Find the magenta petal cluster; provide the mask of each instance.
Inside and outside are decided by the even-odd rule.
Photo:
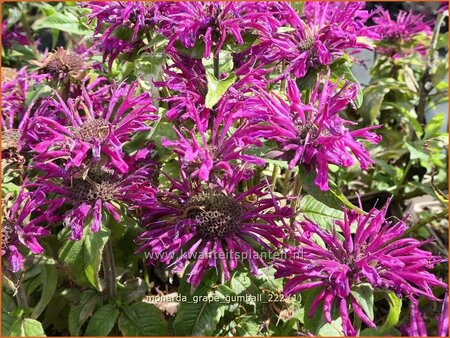
[[[288,21],[294,31],[280,32],[269,39],[263,39],[257,52],[258,58],[267,62],[279,62],[283,61],[287,63],[286,74],[293,74],[298,78],[304,77],[308,71],[317,69],[321,66],[328,65],[335,61],[348,50],[373,49],[368,40],[378,39],[378,35],[372,27],[367,26],[366,22],[370,16],[364,9],[365,4],[361,2],[306,2],[303,15],[299,17],[296,13],[291,10]]]
[[[428,46],[422,43],[414,43],[414,39],[421,34],[431,38],[433,22],[431,21],[425,21],[425,16],[421,14],[417,14],[412,12],[401,11],[397,14],[396,18],[392,18],[389,11],[379,8],[376,15],[374,15],[373,20],[376,24],[375,28],[377,32],[382,37],[382,42],[376,52],[397,58],[401,56],[406,56],[417,52],[423,55],[427,54]]]
[[[262,91],[260,96],[248,102],[253,106],[258,105],[262,111],[267,111],[267,125],[258,127],[253,134],[277,142],[280,146],[280,151],[276,151],[275,154],[289,161],[289,170],[300,164],[317,173],[315,184],[322,190],[328,190],[328,167],[330,163],[343,167],[351,167],[354,163],[354,157],[359,162],[362,169],[368,169],[373,162],[364,146],[358,139],[366,140],[372,143],[378,143],[381,138],[371,131],[380,127],[376,126],[351,130],[349,126],[356,124],[341,118],[340,113],[355,100],[357,93],[357,85],[348,83],[341,88],[337,87],[340,80],[335,83],[331,82],[328,74],[324,80],[318,82],[307,102],[302,102],[302,98],[296,83],[292,80],[288,80],[287,102],[276,94],[270,95]]]
[[[170,39],[168,47],[174,46],[178,43],[185,48],[192,48],[200,43],[203,51],[203,57],[209,58],[212,53],[217,55],[227,41],[233,39],[236,44],[241,45],[245,43],[245,34],[250,33],[270,37],[281,25],[277,17],[283,15],[279,11],[280,6],[276,6],[272,3],[266,4],[247,2],[184,2],[176,3],[161,3],[161,18],[159,31]]]
[[[187,280],[191,285],[198,286],[205,272],[211,268],[224,275],[225,280],[230,280],[230,272],[236,269],[239,262],[247,262],[252,274],[259,275],[259,266],[264,266],[265,262],[253,246],[252,242],[269,251],[280,246],[285,234],[283,227],[275,223],[290,215],[290,208],[281,208],[278,204],[278,199],[270,195],[263,186],[256,186],[243,193],[235,193],[229,189],[215,190],[202,188],[197,182],[186,179],[186,174],[182,173],[182,181],[171,180],[172,184],[170,191],[161,193],[158,204],[154,208],[150,208],[144,223],[147,229],[138,237],[139,252],[145,252],[149,263],[154,265],[157,260],[167,263],[174,273],[182,271],[189,262],[194,261]]]
[[[352,293],[353,288],[366,282],[374,288],[393,291],[399,296],[406,296],[414,302],[420,297],[438,300],[433,294],[432,288],[437,286],[447,288],[446,284],[429,271],[437,264],[445,260],[419,248],[427,243],[413,238],[403,237],[407,228],[406,223],[402,220],[391,222],[385,217],[389,202],[381,209],[373,209],[366,215],[359,214],[354,211],[346,210],[344,221],[336,221],[333,230],[325,230],[310,220],[306,220],[298,224],[297,247],[290,247],[286,253],[286,258],[275,261],[276,277],[290,277],[284,288],[285,297],[320,286],[320,291],[313,302],[308,315],[312,317],[318,307],[322,302],[325,318],[330,323],[332,319],[332,310],[335,306],[340,312],[344,333],[351,336],[357,334],[350,319],[349,304],[353,310],[354,315],[358,317],[369,327],[376,327]],[[316,243],[314,236],[319,237],[323,245]]]
[[[137,83],[128,84],[124,83],[112,87],[109,101],[98,105],[84,88],[83,95],[79,98],[64,100],[56,93],[57,100],[53,101],[53,113],[55,117],[45,116],[46,109],[37,112],[27,133],[27,140],[36,154],[36,161],[50,161],[62,158],[68,159],[65,164],[67,170],[73,167],[80,167],[88,161],[99,163],[101,159],[106,157],[109,161],[119,172],[124,173],[128,172],[128,165],[125,161],[122,147],[125,142],[130,140],[134,133],[151,129],[149,123],[159,118],[156,113],[156,109],[152,104],[152,99],[148,93],[136,94]],[[62,117],[62,121],[58,121],[57,117]]]
[[[3,218],[1,226],[2,234],[2,257],[6,258],[8,263],[7,268],[14,273],[23,269],[23,249],[26,249],[37,255],[43,253],[43,247],[39,244],[38,239],[50,233],[50,231],[41,225],[49,224],[55,220],[52,214],[54,210],[54,206],[44,209],[46,202],[44,193],[39,190],[32,193],[27,192],[23,187],[11,207],[4,206]],[[32,214],[35,215],[30,221],[29,218]],[[8,201],[4,199],[4,203]]]
[[[153,161],[149,158],[151,154],[151,149],[142,149],[132,156],[124,159],[129,169],[127,173],[122,173],[113,167],[103,166],[91,167],[85,172],[64,170],[52,162],[36,164],[36,168],[45,172],[45,176],[37,180],[36,185],[47,194],[47,198],[54,196],[51,200],[51,204],[58,207],[55,212],[62,206],[68,208],[64,215],[58,215],[65,225],[71,229],[71,240],[81,240],[84,228],[89,225],[94,233],[98,232],[106,214],[112,216],[117,222],[121,222],[121,208],[126,206],[128,210],[133,210],[139,207],[148,208],[154,205],[156,192],[150,179],[154,169]]]
[[[125,53],[129,53],[144,46],[145,31],[151,31],[155,26],[159,19],[158,8],[160,3],[152,2],[138,2],[134,1],[130,2],[112,2],[96,1],[83,4],[84,7],[91,9],[90,18],[91,23],[96,18],[97,25],[94,34],[99,42],[95,44],[103,55],[103,61],[109,59],[110,67],[119,54]]]

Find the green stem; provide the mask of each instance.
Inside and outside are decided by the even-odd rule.
[[[276,188],[276,184],[277,178],[278,174],[279,176],[280,170],[279,166],[275,165],[274,166],[272,174],[272,190],[275,190]]]
[[[214,75],[218,81],[219,79],[220,81],[219,77],[220,73],[219,75],[219,55],[213,57],[213,63]]]
[[[438,15],[436,19],[434,30],[429,51],[427,58],[426,67],[424,72],[420,80],[419,101],[416,107],[417,120],[421,123],[425,123],[425,113],[427,102],[428,97],[430,92],[433,88],[427,88],[427,84],[430,80],[435,63],[436,49],[437,44],[441,26],[443,24],[446,14],[447,13],[443,12]]]
[[[103,263],[103,268],[105,283],[105,294],[107,298],[112,299],[116,297],[117,290],[116,289],[116,275],[114,259],[112,246],[110,238],[108,240],[103,251],[103,255],[102,259]]]
[[[286,168],[284,182],[283,191],[283,195],[287,195],[290,189],[289,190],[290,177],[290,173],[289,169]]]
[[[403,189],[402,188],[404,181],[405,181],[410,169],[412,165],[412,161],[410,160],[409,160],[405,169],[404,170],[403,175],[397,187],[394,192],[394,198],[395,198],[400,195]]]
[[[292,227],[296,217],[296,210],[300,200],[301,196],[302,187],[301,182],[300,173],[297,173],[295,180],[294,192],[294,196],[296,197],[292,202],[291,208],[293,214],[290,221],[291,223],[291,225]]]
[[[448,209],[444,209],[444,210],[437,214],[424,218],[409,228],[405,231],[404,236],[408,235],[409,234],[418,230],[424,226],[435,220],[436,220],[447,217],[448,215]]]

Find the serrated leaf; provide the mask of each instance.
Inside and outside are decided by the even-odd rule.
[[[374,321],[374,298],[373,291],[374,293],[373,287],[367,283],[363,283],[355,286],[351,289],[351,293],[364,312],[370,320]]]
[[[120,316],[118,324],[120,330],[124,336],[166,336],[169,334],[166,320],[159,309],[152,304],[144,303],[137,303],[130,306],[125,304],[123,307],[123,312]]]
[[[30,318],[37,319],[44,310],[52,298],[55,293],[57,285],[58,279],[58,272],[56,266],[43,264],[39,267],[41,267],[41,274],[40,276],[43,289],[42,292],[41,297],[38,303],[34,308]]]
[[[312,171],[308,172],[302,167],[299,167],[299,173],[301,180],[302,188],[317,200],[329,207],[338,210],[342,210],[343,205],[342,201],[338,198],[330,191],[323,191],[318,188],[314,182],[316,174]]]
[[[315,223],[321,226],[321,228],[330,230],[333,226],[335,220],[343,220],[344,214],[342,211],[331,208],[321,202],[317,200],[311,195],[306,195],[308,196],[303,197],[301,201],[299,206],[299,210],[303,216],[309,219]]]
[[[68,230],[65,236],[63,236],[65,242],[61,248],[59,254],[59,258],[62,264],[66,266],[70,277],[78,284],[82,286],[88,285],[92,285],[97,288],[99,287],[98,278],[98,272],[100,268],[102,250],[108,238],[110,231],[111,230],[103,228],[97,233],[92,233],[90,226],[86,226],[84,230],[82,239],[78,241],[72,240],[68,240]]]
[[[109,238],[110,230],[102,227],[99,232],[95,233],[89,233],[86,237],[84,244],[84,272],[90,284],[100,291],[99,276],[99,272],[101,264],[102,254],[104,248]]]
[[[190,336],[208,336],[212,334],[216,327],[220,319],[224,314],[226,306],[216,302],[204,302],[200,301],[196,302],[190,301],[192,302],[185,302],[181,303],[173,324],[174,331],[175,335]],[[195,291],[194,296],[207,296],[210,289],[209,286],[202,286]]]
[[[79,303],[71,306],[68,319],[69,331],[72,336],[79,336],[81,327],[86,321],[90,317],[91,317],[97,305],[101,303],[101,297],[93,290],[86,290],[81,294]]]
[[[80,18],[73,14],[68,12],[63,13],[57,12],[49,16],[38,19],[33,23],[32,28],[35,30],[39,30],[45,28],[57,29],[64,32],[71,33],[84,36],[92,35],[92,33],[86,25],[80,21]]]
[[[236,80],[236,76],[234,73],[230,73],[227,78],[219,81],[215,77],[210,71],[206,71],[207,80],[208,84],[208,91],[205,100],[205,106],[211,109],[219,101],[222,96],[226,91]]]
[[[11,327],[11,331],[10,336],[46,336],[41,323],[35,319],[27,318],[19,318],[13,323]]]
[[[237,324],[235,328],[236,330],[237,336],[260,336],[260,330],[258,322],[258,317],[255,315],[251,316],[246,316],[241,319]]]
[[[116,322],[119,314],[119,311],[111,304],[107,304],[102,307],[96,311],[89,321],[85,334],[85,336],[106,336],[110,333]]]
[[[124,304],[127,304],[137,300],[142,300],[142,299],[148,291],[148,285],[140,278],[137,277],[127,281],[123,285],[119,285],[117,290],[118,296]]]

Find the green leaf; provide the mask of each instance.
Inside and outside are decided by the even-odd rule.
[[[343,79],[356,84],[358,85],[358,89],[356,98],[354,100],[355,108],[357,109],[361,107],[363,103],[363,92],[362,87],[359,82],[355,77],[351,69],[351,64],[347,62],[343,58],[344,62],[343,61],[337,62],[335,67],[331,66],[332,74],[334,77],[338,78],[343,77]]]
[[[300,203],[299,208],[302,215],[315,223],[319,225],[324,229],[332,229],[335,220],[343,220],[344,216],[342,211],[331,208],[321,202],[317,200],[311,195],[306,195],[308,196],[303,197]]]
[[[261,334],[258,322],[258,318],[255,314],[251,316],[246,316],[241,319],[237,324],[235,328],[236,330],[236,335],[239,336],[260,336]]]
[[[418,137],[421,137],[423,133],[423,129],[417,119],[417,116],[413,116],[413,114],[405,108],[403,107],[399,104],[392,102],[384,102],[383,104],[383,108],[390,109],[391,107],[395,109],[403,115],[408,121],[411,125],[415,131]]]
[[[12,324],[11,329],[11,336],[46,336],[41,323],[38,321],[34,319],[26,318],[19,318]]]
[[[56,266],[52,265],[43,264],[41,267],[41,281],[43,288],[42,292],[41,297],[38,303],[34,308],[30,318],[37,319],[44,310],[48,304],[51,300],[56,290],[58,279],[58,272]]]
[[[167,336],[169,333],[167,323],[160,310],[151,304],[145,303],[136,303],[131,306],[127,305],[123,306],[124,313],[121,314],[118,324],[120,330],[124,336]]]
[[[319,328],[316,335],[319,336],[331,337],[344,336],[342,326],[342,319],[343,318],[339,317],[337,319],[333,319],[331,323],[326,323]]]
[[[6,29],[9,29],[17,23],[19,22],[22,16],[22,11],[18,8],[12,7],[14,8],[9,8],[7,18],[7,25]]]
[[[107,304],[102,307],[96,311],[90,320],[85,333],[85,336],[107,336],[110,332],[114,326],[117,320],[119,313],[118,309],[117,309],[111,304]]]
[[[49,96],[52,92],[52,90],[50,86],[43,84],[38,84],[28,91],[25,102],[25,106],[27,106],[27,107],[35,102],[38,98]]]
[[[441,132],[440,132],[442,127],[444,123],[444,114],[442,113],[434,116],[433,117],[429,122],[427,122],[425,129],[425,139],[428,139],[434,137],[440,136]]]
[[[358,114],[363,117],[365,124],[372,124],[378,116],[385,96],[389,91],[390,89],[384,86],[372,85],[365,89],[364,94],[364,99],[361,106],[358,110]]]
[[[205,106],[210,109],[219,101],[222,96],[226,91],[236,80],[236,76],[234,73],[230,73],[227,78],[222,80],[218,81],[212,73],[208,71],[206,71],[208,86],[208,91],[205,100]]]
[[[4,310],[10,312],[14,311],[17,307],[17,306],[14,300],[10,295],[5,292],[2,292],[2,299],[1,297],[2,303],[2,310]]]
[[[110,231],[111,230],[103,228],[97,233],[92,233],[90,226],[86,226],[84,230],[82,239],[78,241],[68,239],[69,232],[67,231],[62,237],[65,242],[61,248],[59,254],[60,261],[67,267],[67,271],[70,277],[78,284],[82,286],[91,284],[99,290],[98,274],[100,267],[101,259],[103,248],[108,238]]]
[[[190,336],[208,336],[212,334],[216,327],[220,319],[224,314],[225,305],[215,302],[199,301],[190,301],[181,303],[173,324],[174,331],[175,335]],[[211,287],[207,286],[201,286],[195,291],[194,296],[207,296]]]
[[[374,293],[373,287],[367,283],[363,283],[355,286],[351,289],[351,293],[364,312],[370,320],[374,321],[374,298],[373,291]]]
[[[393,327],[397,325],[399,321],[402,305],[402,299],[398,298],[395,294],[395,293],[391,291],[387,291],[384,296],[387,300],[390,306],[388,314],[385,322],[382,327]]]
[[[360,336],[364,337],[367,336],[381,336],[388,337],[401,336],[401,332],[397,329],[393,327],[387,327],[379,326],[381,327],[373,328],[367,328],[361,331]]]
[[[225,73],[229,73],[233,71],[234,64],[232,54],[233,53],[225,50],[221,50],[219,54],[219,74]],[[202,63],[206,71],[208,71],[212,74],[214,74],[214,56],[211,54],[212,55],[208,58],[204,58],[202,59]]]
[[[137,277],[127,281],[122,285],[119,284],[118,289],[118,295],[122,302],[122,303],[127,304],[137,300],[142,300],[142,299],[148,291],[148,285],[140,278]]]
[[[39,30],[45,28],[58,29],[58,30],[79,35],[87,36],[93,34],[86,25],[80,21],[80,18],[73,14],[68,12],[63,13],[57,12],[49,16],[38,19],[33,23],[32,28],[34,30]]]
[[[11,330],[13,323],[14,319],[13,318],[8,312],[3,309],[2,310],[2,322],[1,327],[2,331],[2,336],[11,336]]]
[[[110,230],[102,227],[99,232],[95,233],[90,233],[87,237],[84,242],[84,271],[87,278],[91,285],[100,291],[99,277],[99,273],[101,262],[102,254],[104,247],[108,240],[110,234]]]
[[[69,313],[68,323],[71,336],[79,336],[81,327],[86,321],[93,313],[98,304],[101,304],[102,298],[93,290],[86,290],[81,294],[79,303],[71,306]]]
[[[302,167],[300,167],[299,174],[301,176],[301,180],[302,188],[318,201],[333,209],[342,210],[343,205],[342,201],[338,198],[330,191],[324,191],[320,190],[314,182],[316,175],[312,170],[308,172]]]
[[[429,159],[429,155],[412,145],[406,142],[405,144],[408,149],[410,153],[410,160],[419,159],[426,161]]]

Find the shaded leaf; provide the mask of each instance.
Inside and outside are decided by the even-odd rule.
[[[167,323],[160,310],[151,304],[145,303],[137,303],[130,306],[125,304],[123,307],[124,312],[120,316],[118,324],[120,330],[124,336],[166,336],[169,334]]]
[[[119,313],[118,309],[116,309],[112,304],[107,304],[102,307],[96,311],[90,320],[86,330],[85,336],[104,336],[108,335],[114,326],[117,320]]]

